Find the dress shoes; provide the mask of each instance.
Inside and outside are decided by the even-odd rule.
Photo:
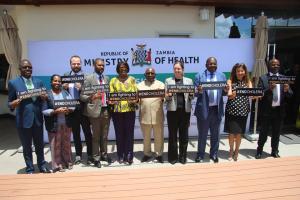
[[[46,167],[42,167],[41,169],[40,167],[40,172],[43,173],[51,173],[51,171]]]
[[[112,159],[107,155],[109,154],[104,154],[102,155],[101,156],[101,161],[105,161],[106,162],[109,164],[113,163],[112,162]]]
[[[272,151],[271,156],[275,158],[280,158],[280,154],[279,156],[278,152],[273,152]]]
[[[184,157],[180,157],[179,160],[180,163],[182,164],[186,164],[186,158]]]
[[[202,157],[198,156],[195,158],[195,162],[198,163],[203,163],[204,161],[204,159]]]
[[[76,156],[75,159],[74,164],[77,165],[81,163],[82,162],[81,157],[82,156]]]
[[[173,160],[168,162],[173,165],[177,163],[179,161],[177,160]]]
[[[94,161],[94,163],[95,167],[100,168],[102,167],[101,162],[99,161]]]
[[[144,155],[141,161],[142,162],[147,162],[152,158],[150,156]]]
[[[256,159],[261,159],[262,157],[262,153],[261,152],[257,152],[255,156]]]
[[[158,156],[154,159],[159,163],[164,163],[163,157],[162,156]]]
[[[87,165],[92,165],[90,164],[94,163],[94,158],[92,157],[88,157],[87,161]]]
[[[133,159],[128,159],[127,161],[128,165],[132,165],[133,163]]]
[[[215,163],[218,163],[219,161],[218,157],[212,157],[211,155],[210,159]]]

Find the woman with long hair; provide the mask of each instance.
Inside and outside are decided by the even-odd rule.
[[[248,71],[246,65],[242,63],[238,63],[233,66],[231,73],[230,78],[227,82],[229,86],[228,96],[228,100],[226,104],[225,113],[225,119],[224,132],[229,133],[229,144],[230,148],[229,153],[229,160],[237,161],[238,157],[239,149],[241,142],[241,138],[245,131],[248,114],[250,111],[250,104],[248,96],[236,96],[236,88],[252,88],[252,84],[249,78]]]

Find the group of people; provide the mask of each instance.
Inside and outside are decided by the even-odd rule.
[[[197,98],[194,114],[197,118],[198,138],[198,151],[194,162],[203,162],[208,132],[210,132],[210,159],[217,164],[220,135],[220,126],[223,115],[225,114],[225,122],[224,131],[229,134],[229,160],[237,160],[242,136],[245,132],[247,117],[250,110],[249,96],[239,96],[236,92],[236,88],[251,88],[252,84],[245,64],[237,63],[233,67],[228,81],[224,74],[217,71],[217,58],[209,57],[206,61],[206,69],[196,75],[194,81],[184,76],[184,62],[176,61],[173,66],[174,75],[166,79],[164,83],[156,79],[155,69],[151,67],[145,70],[145,80],[139,83],[129,74],[130,68],[127,62],[119,62],[116,67],[117,76],[110,80],[108,76],[104,75],[105,63],[103,59],[97,58],[94,63],[94,72],[90,74],[84,74],[81,68],[81,58],[76,55],[70,58],[71,70],[63,75],[71,76],[84,75],[84,83],[62,83],[62,77],[57,74],[51,75],[51,90],[41,96],[24,99],[18,99],[17,92],[44,87],[43,82],[32,76],[32,64],[26,58],[20,62],[20,76],[10,81],[8,87],[8,105],[11,110],[16,110],[16,121],[18,132],[23,148],[23,154],[26,165],[26,172],[30,174],[34,172],[32,153],[32,141],[34,142],[37,159],[37,164],[40,172],[46,173],[58,171],[62,172],[82,162],[82,147],[80,133],[80,125],[84,133],[87,150],[87,163],[101,168],[101,161],[105,161],[110,164],[112,160],[107,151],[108,134],[111,118],[115,130],[117,150],[117,161],[121,163],[132,164],[134,155],[134,132],[136,111],[139,107],[139,118],[144,140],[144,155],[140,162],[147,162],[153,158],[160,163],[164,162],[163,154],[164,146],[164,116],[163,105],[166,103],[168,131],[168,162],[174,164],[178,162],[185,164],[187,160],[188,132],[192,108],[192,99]],[[261,158],[269,127],[272,127],[272,157],[279,157],[278,151],[280,123],[286,99],[293,95],[289,85],[269,84],[268,76],[278,75],[280,64],[276,58],[269,61],[269,73],[259,78],[259,85],[264,91],[264,95],[259,98],[261,102],[262,126],[258,143],[256,158]],[[84,93],[82,88],[109,84],[109,93],[136,92],[140,90],[166,90],[165,95],[148,98],[138,98],[131,100],[110,100],[106,92],[100,90],[90,95]],[[52,164],[52,170],[48,169],[44,157],[43,120],[48,133]],[[167,91],[168,85],[194,85],[197,91],[189,93],[171,92]],[[65,99],[80,99],[80,104],[73,107],[55,107],[53,101]],[[227,82],[225,88],[204,89],[201,83],[208,82],[221,82]],[[73,133],[76,155],[73,162],[71,150],[71,133]],[[154,153],[151,149],[151,132],[154,136]],[[229,96],[224,110],[223,96]],[[177,143],[179,137],[179,148]]]

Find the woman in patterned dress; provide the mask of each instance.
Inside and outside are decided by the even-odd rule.
[[[134,137],[135,113],[137,100],[129,100],[123,101],[119,101],[109,102],[113,107],[112,119],[113,121],[116,137],[117,151],[118,159],[119,163],[124,163],[133,164],[133,151]],[[116,69],[118,76],[111,79],[110,84],[110,93],[127,92],[137,92],[137,86],[134,77],[128,75],[129,67],[128,63],[124,62],[117,63]]]
[[[229,160],[237,161],[242,134],[246,133],[245,132],[246,125],[248,114],[250,111],[250,104],[248,96],[236,96],[236,88],[252,88],[252,84],[249,79],[248,72],[246,65],[238,63],[233,66],[231,73],[230,78],[227,82],[229,86],[228,99],[225,110],[225,119],[224,132],[229,133],[229,144],[230,148],[229,153]],[[235,150],[234,148],[235,145]]]

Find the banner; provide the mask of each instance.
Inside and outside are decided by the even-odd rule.
[[[184,61],[184,76],[194,79],[196,73],[204,71],[207,58],[212,56],[216,58],[218,63],[218,71],[225,73],[228,77],[231,70],[235,63],[245,63],[249,71],[252,71],[255,59],[254,48],[254,39],[208,39],[186,38],[138,38],[136,39],[110,39],[88,40],[52,41],[28,41],[28,56],[33,66],[33,75],[43,80],[49,89],[50,76],[54,74],[63,74],[70,71],[70,56],[75,55],[80,56],[82,61],[82,70],[86,73],[92,73],[94,69],[93,65],[95,58],[102,58],[105,62],[105,67],[104,74],[113,77],[117,75],[116,68],[118,62],[123,61],[128,62],[130,68],[129,75],[134,76],[138,83],[145,79],[144,74],[147,67],[153,67],[156,71],[156,78],[164,83],[166,78],[173,76],[173,63],[177,60]],[[189,136],[198,136],[195,118],[192,114],[191,119],[191,125],[189,129]],[[143,138],[140,130],[139,116],[137,116],[135,127],[135,139],[139,139]],[[113,126],[111,121],[109,139],[115,139]],[[168,135],[166,121],[165,119],[165,138]]]

